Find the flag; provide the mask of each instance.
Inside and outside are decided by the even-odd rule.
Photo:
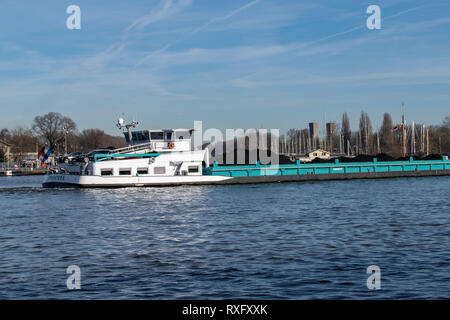
[[[403,125],[398,125],[394,127],[393,126],[392,131],[402,130],[403,129]]]
[[[53,149],[49,148],[46,153],[44,157],[44,159],[43,161],[44,163],[53,152]]]
[[[45,146],[41,148],[37,156],[37,159],[40,160],[41,159],[41,155],[43,154],[45,150]]]
[[[54,149],[48,148],[44,146],[45,147],[42,147],[38,154],[37,159],[38,159],[42,162],[45,162],[52,153]]]

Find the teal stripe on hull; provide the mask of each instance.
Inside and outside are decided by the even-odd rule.
[[[212,167],[204,168],[203,175],[215,175],[231,177],[246,177],[269,176],[307,175],[310,174],[334,174],[384,172],[428,171],[431,170],[450,170],[450,161],[444,156],[442,160],[413,160],[411,157],[409,161],[395,161],[379,162],[375,157],[372,162],[351,162],[341,163],[337,160],[333,163],[301,163],[298,161],[294,164],[266,165],[260,165],[258,162],[254,165],[219,166],[216,162]]]

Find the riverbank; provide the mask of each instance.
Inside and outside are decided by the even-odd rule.
[[[18,169],[12,169],[8,170],[4,169],[0,170],[0,176],[28,176],[41,175],[45,175],[47,170],[43,169],[38,169],[24,168],[20,168]]]

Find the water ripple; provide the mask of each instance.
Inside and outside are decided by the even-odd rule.
[[[450,224],[448,192],[450,177],[443,177],[292,183],[231,186],[205,186],[79,190],[75,189],[44,189],[40,187],[41,177],[0,177],[0,299],[113,299],[124,298],[147,299],[214,299],[247,298],[276,299],[427,299],[450,298]],[[66,267],[77,264],[81,269],[82,290],[71,291],[66,288]],[[381,267],[382,290],[368,291],[366,268],[374,264]]]

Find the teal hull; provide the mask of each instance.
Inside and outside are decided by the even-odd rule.
[[[341,163],[337,160],[333,163],[301,163],[298,161],[294,164],[270,165],[261,165],[258,162],[254,165],[219,166],[216,162],[210,167],[203,169],[203,175],[215,175],[231,177],[247,177],[276,176],[328,175],[343,174],[341,175],[364,173],[368,174],[373,173],[390,173],[413,172],[450,170],[450,161],[444,156],[442,160],[413,160],[411,157],[409,161],[394,161],[378,162],[375,157],[372,162],[351,162]]]

